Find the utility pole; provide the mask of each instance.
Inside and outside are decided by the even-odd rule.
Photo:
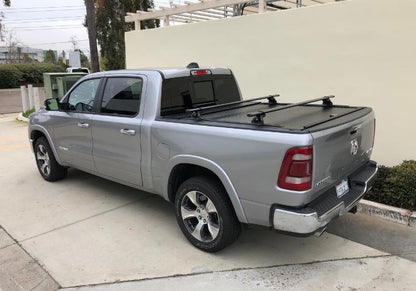
[[[85,3],[86,3],[87,21],[87,25],[89,40],[90,51],[91,63],[91,67],[93,72],[98,72],[99,70],[98,52],[97,47],[97,40],[95,12],[95,1],[93,0],[86,0]]]

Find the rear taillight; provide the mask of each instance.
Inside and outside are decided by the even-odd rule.
[[[304,191],[310,189],[312,184],[313,160],[313,146],[309,146],[305,147],[298,147],[292,148],[287,151],[282,163],[278,179],[278,187],[285,189],[299,191]]]

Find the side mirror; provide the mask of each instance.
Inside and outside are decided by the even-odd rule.
[[[56,98],[48,98],[50,99],[46,99],[44,103],[46,110],[51,111],[58,111],[60,108],[59,104],[59,100]]]

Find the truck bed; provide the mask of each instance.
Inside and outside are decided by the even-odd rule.
[[[279,103],[271,105],[266,102],[251,102],[253,103],[226,106],[220,109],[212,109],[201,112],[199,117],[193,117],[188,113],[184,113],[165,116],[162,118],[172,121],[205,125],[231,127],[260,130],[286,132],[301,133],[312,132],[334,127],[351,121],[359,118],[371,112],[371,108],[365,107],[354,107],[339,105],[334,105],[330,106],[309,104],[289,108],[279,111],[267,113],[264,118],[264,122],[260,125],[252,123],[253,117],[248,117],[247,114],[287,106],[287,103]]]

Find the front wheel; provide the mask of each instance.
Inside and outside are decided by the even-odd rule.
[[[41,137],[36,140],[34,149],[35,151],[35,156],[38,169],[41,175],[45,180],[50,181],[54,181],[62,179],[67,175],[67,168],[63,167],[59,165],[55,158],[52,150],[48,142],[45,137]]]
[[[175,200],[175,210],[177,221],[182,231],[186,237],[195,247],[208,252],[215,252],[221,250],[235,241],[238,237],[241,231],[241,226],[235,214],[234,210],[225,190],[219,182],[214,179],[200,176],[202,177],[193,177],[187,180],[179,187]]]

